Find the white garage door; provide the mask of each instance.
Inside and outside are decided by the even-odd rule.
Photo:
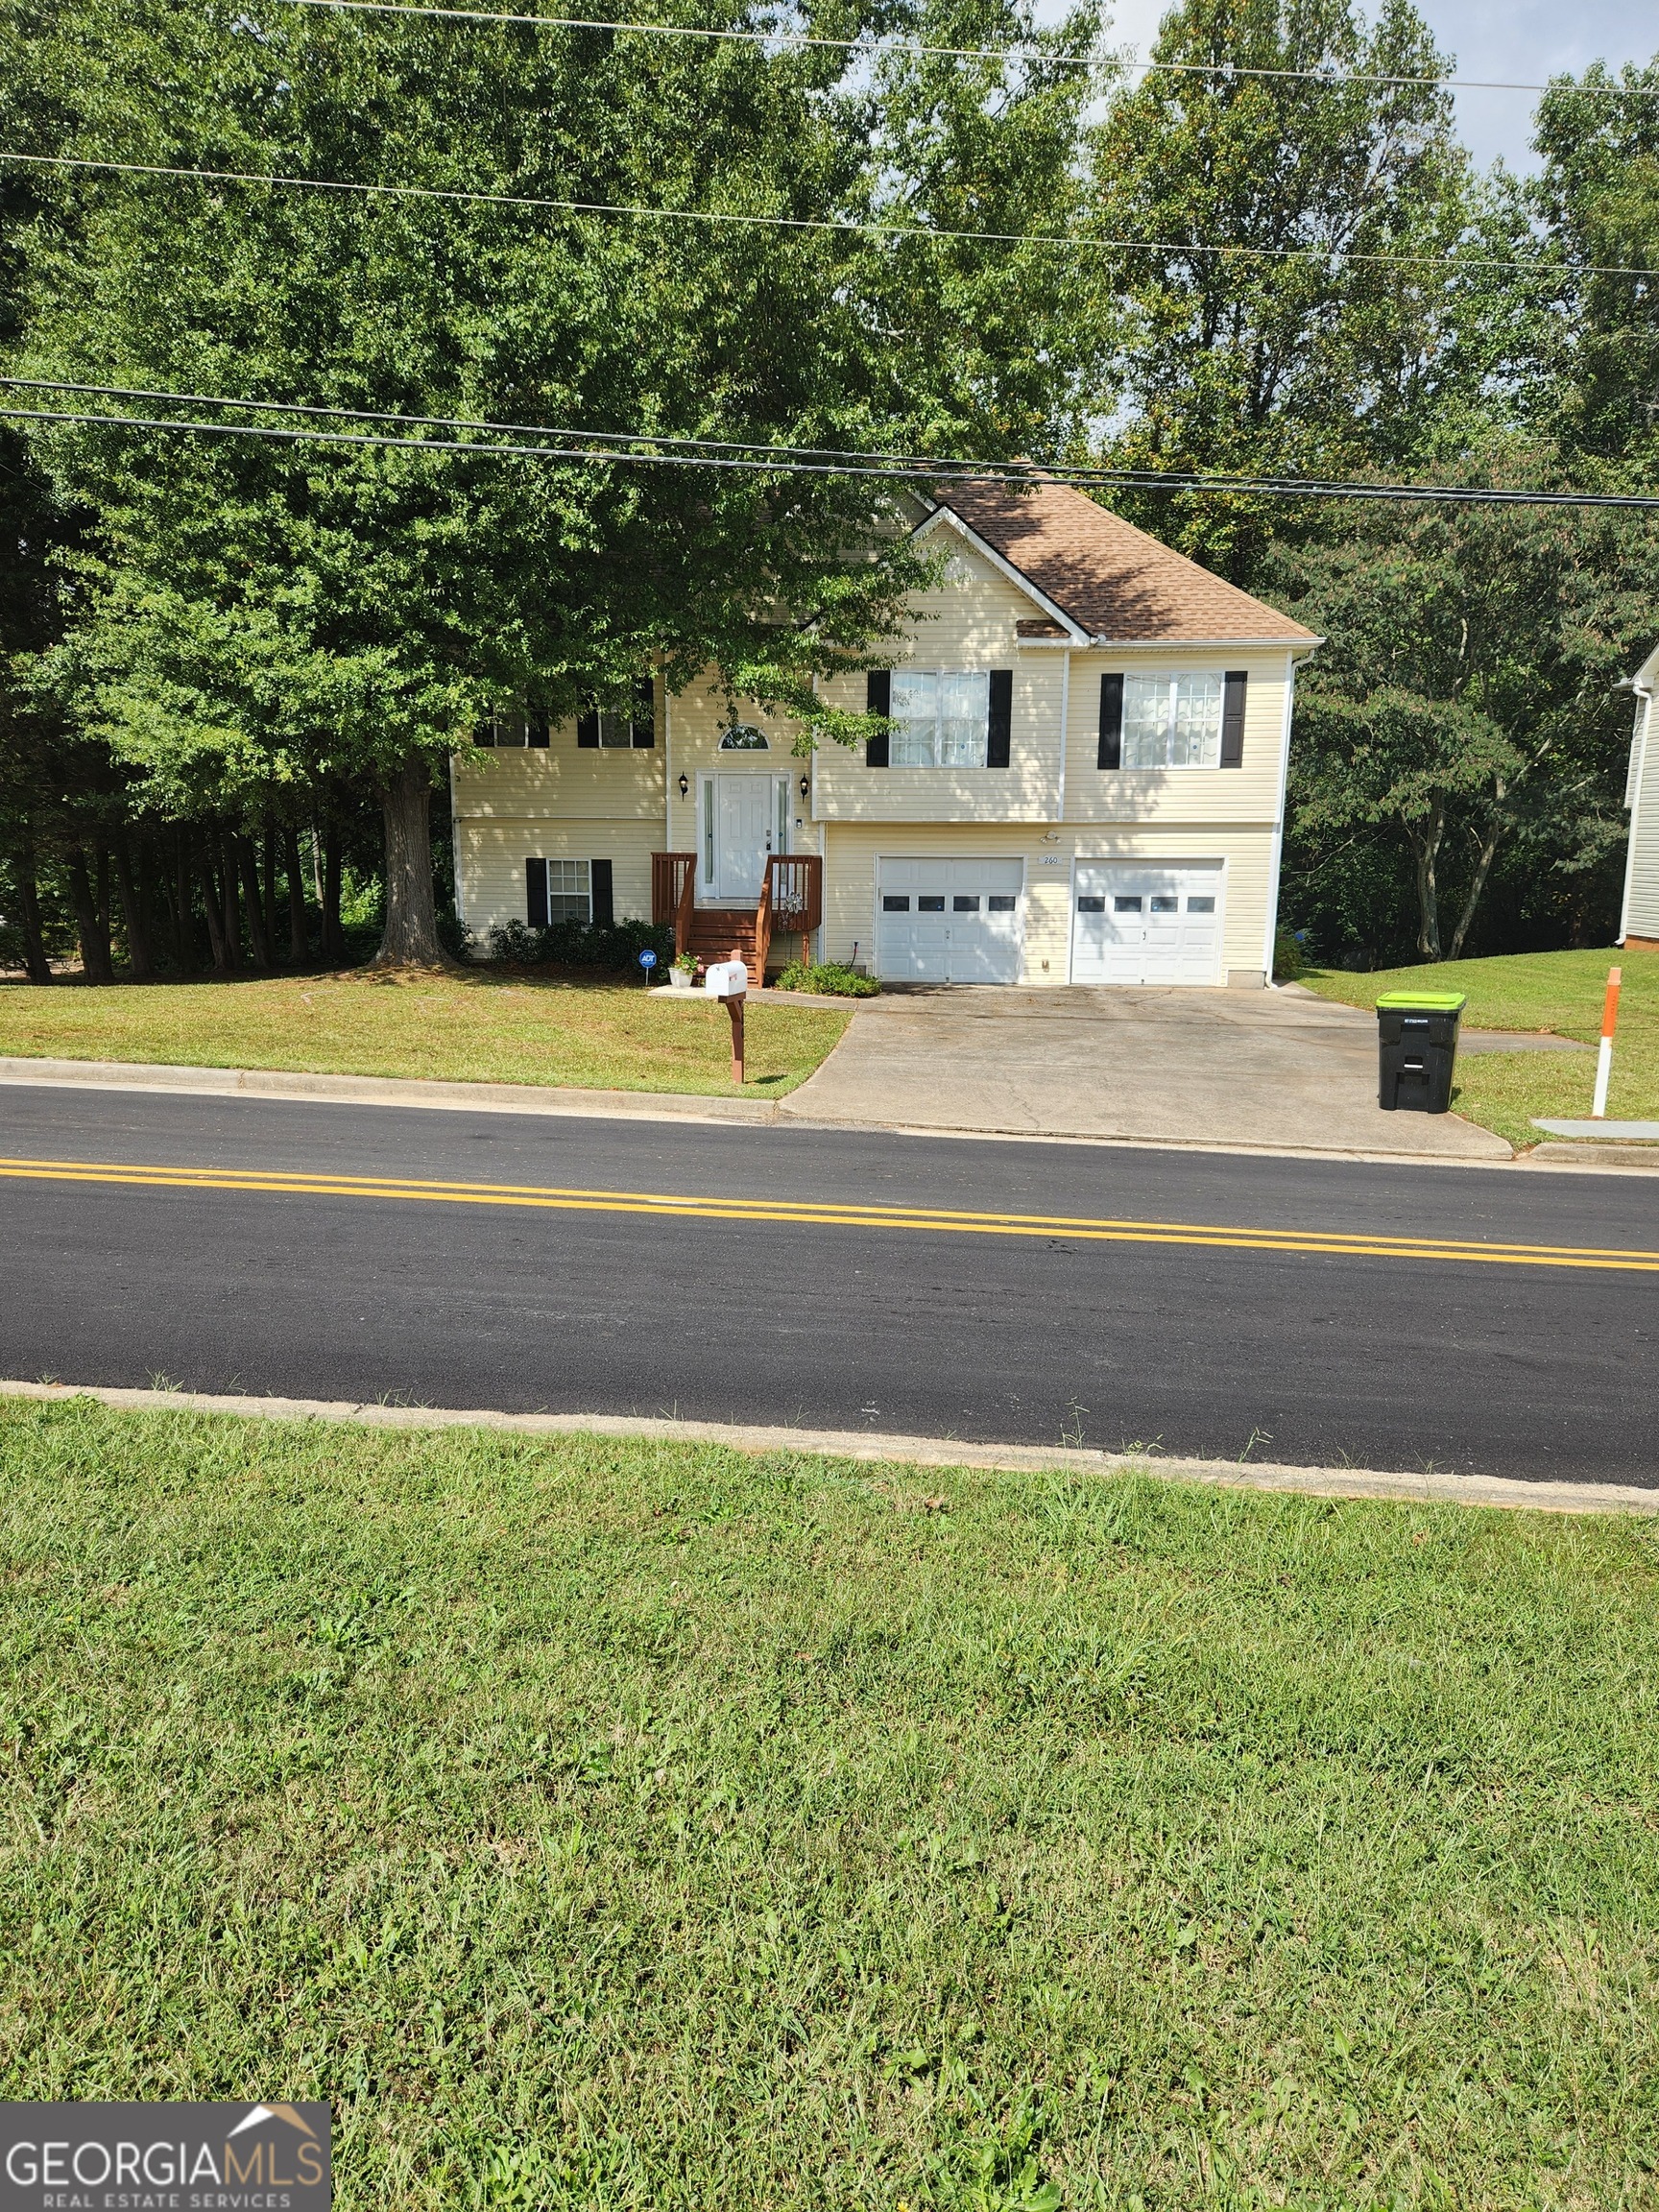
[[[1020,978],[1022,951],[1022,862],[1017,859],[885,858],[878,861],[877,970],[885,979],[1014,984]]]
[[[1075,872],[1071,980],[1080,984],[1217,984],[1221,979],[1222,873],[1219,864],[1157,867],[1136,864],[1078,863]]]

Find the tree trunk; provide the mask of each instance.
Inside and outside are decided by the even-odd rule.
[[[191,869],[190,832],[187,825],[180,824],[175,829],[173,853],[172,925],[173,950],[176,967],[180,974],[192,974],[198,966],[198,949],[193,917],[194,901]]]
[[[126,929],[128,962],[132,977],[134,981],[151,981],[154,975],[147,930],[125,833],[118,835],[113,850],[116,879]]]
[[[1428,823],[1420,832],[1411,835],[1419,909],[1418,950],[1424,961],[1438,962],[1442,956],[1439,923],[1436,870],[1438,854],[1444,834],[1444,808],[1436,805]]]
[[[1452,940],[1449,957],[1454,960],[1460,958],[1477,906],[1484,888],[1501,836],[1501,830],[1494,825],[1480,845],[1476,867]]]
[[[239,902],[237,890],[238,869],[235,837],[223,830],[219,834],[221,911],[227,961],[228,972],[236,972],[241,966]]]
[[[204,904],[213,970],[216,974],[223,976],[232,974],[234,962],[224,924],[225,902],[214,870],[212,858],[213,837],[204,838],[200,862],[204,894]]]
[[[423,756],[412,753],[381,789],[385,840],[386,910],[383,939],[372,965],[438,968],[450,965],[438,941],[433,889],[430,826],[431,781],[429,765]]]
[[[289,965],[297,969],[304,966],[308,956],[308,930],[302,873],[298,832],[290,823],[283,830],[285,869],[287,879],[290,939]]]
[[[238,835],[233,841],[240,871],[252,957],[255,968],[261,972],[269,972],[273,965],[271,945],[266,933],[265,917],[259,876],[257,850],[252,838]]]
[[[36,857],[32,839],[26,832],[20,846],[16,865],[25,966],[30,981],[37,985],[52,984],[54,977],[44,948],[38,894]]]
[[[101,917],[83,849],[77,845],[69,850],[68,864],[72,901],[76,915],[84,979],[94,984],[111,984],[113,977],[107,915]]]
[[[112,935],[111,878],[109,849],[100,841],[94,848],[96,906],[100,930],[100,943],[107,948],[110,946]],[[112,952],[109,957],[109,979],[113,980]]]
[[[277,933],[277,909],[276,879],[278,861],[277,832],[267,817],[263,842],[264,928],[270,962],[275,967],[276,956]]]
[[[342,854],[342,840],[338,826],[330,825],[325,832],[321,929],[323,958],[326,966],[337,969],[346,966],[347,955],[340,915]]]

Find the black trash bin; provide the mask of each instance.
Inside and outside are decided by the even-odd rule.
[[[1428,991],[1401,991],[1382,995],[1377,1001],[1379,1028],[1379,1102],[1382,1109],[1445,1113],[1450,1106],[1460,1016],[1467,999],[1463,994]]]

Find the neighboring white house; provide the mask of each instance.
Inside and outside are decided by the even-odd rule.
[[[1262,986],[1271,974],[1294,670],[1319,638],[1071,490],[1049,482],[1027,493],[982,482],[950,489],[916,526],[919,544],[947,557],[943,583],[912,599],[912,619],[885,669],[829,686],[836,704],[886,713],[891,736],[854,753],[827,744],[808,759],[791,756],[794,729],[747,708],[733,724],[714,680],[620,716],[503,726],[494,751],[456,757],[452,774],[458,912],[477,935],[512,919],[675,917],[694,949],[755,952],[757,900],[770,884],[774,962],[793,953],[807,922],[814,957],[855,962],[888,980]]]
[[[1635,724],[1628,767],[1625,803],[1630,815],[1629,840],[1619,940],[1622,944],[1659,948],[1659,714],[1653,698],[1659,684],[1659,650],[1657,646],[1631,679],[1636,700]]]

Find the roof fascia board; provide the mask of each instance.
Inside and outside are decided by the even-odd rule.
[[[1087,633],[1066,611],[1041,591],[1028,575],[998,552],[951,508],[942,502],[912,534],[913,542],[926,538],[943,523],[951,524],[993,567],[1052,618],[1060,622],[1068,634],[1065,644],[1081,644],[1087,641]]]

